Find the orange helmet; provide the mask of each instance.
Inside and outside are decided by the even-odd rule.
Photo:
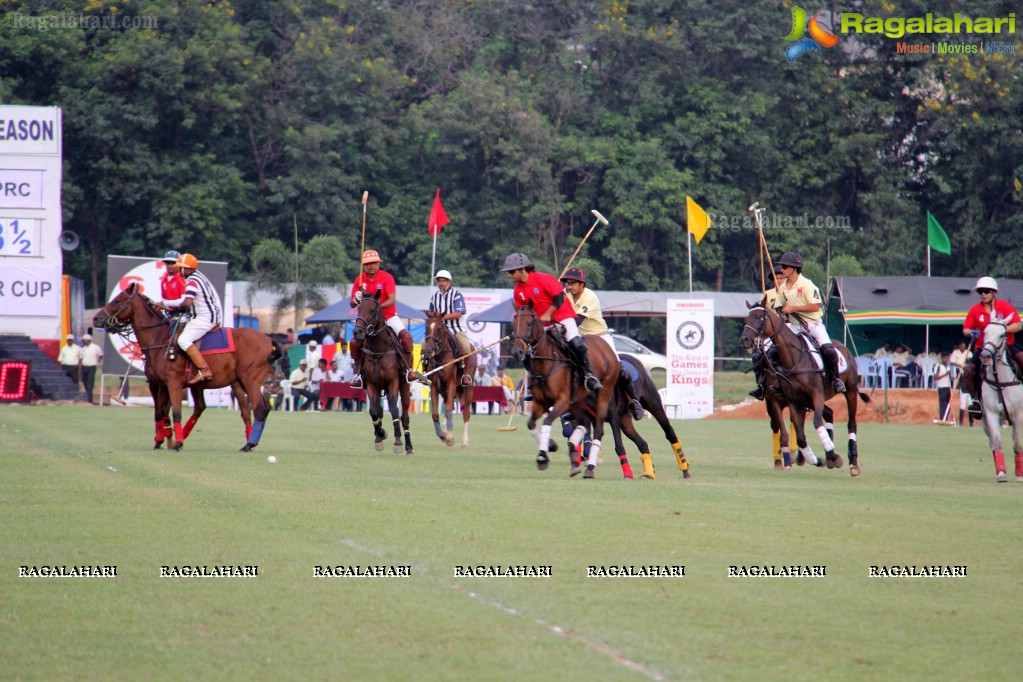
[[[193,254],[187,253],[180,256],[176,263],[176,267],[183,267],[193,269],[198,269],[198,263],[196,258]]]
[[[362,264],[378,263],[382,260],[379,255],[377,251],[373,250],[367,250],[363,252],[362,259]]]

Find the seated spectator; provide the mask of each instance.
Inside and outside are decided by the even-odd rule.
[[[914,362],[911,356],[912,350],[904,344],[899,343],[896,347],[891,356],[896,375],[904,376],[908,378],[908,383],[912,383],[914,378],[920,373],[919,366]]]
[[[891,356],[892,352],[892,345],[890,340],[886,340],[880,348],[876,349],[873,355],[873,359],[878,359]]]
[[[317,367],[313,369],[310,375],[309,388],[310,392],[315,396],[315,402],[320,403],[320,384],[324,381],[328,381],[327,370],[327,361],[321,358],[318,362]]]
[[[506,398],[506,410],[509,414],[514,411],[515,399],[515,385],[513,380],[505,374],[503,365],[498,365],[497,370],[497,374],[492,381],[492,385],[502,387]]]
[[[313,393],[309,390],[309,384],[310,376],[308,372],[308,362],[305,358],[299,361],[299,367],[292,372],[290,378],[292,395],[300,396],[305,399],[302,404],[300,410],[305,411],[309,409],[315,397]]]

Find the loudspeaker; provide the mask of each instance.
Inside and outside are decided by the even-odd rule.
[[[62,249],[66,251],[72,251],[78,248],[80,241],[78,235],[72,231],[69,230],[61,232],[59,236],[59,244]]]

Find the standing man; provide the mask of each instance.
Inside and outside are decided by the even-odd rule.
[[[80,369],[82,354],[82,349],[74,343],[75,339],[73,334],[66,335],[66,345],[62,347],[58,356],[58,363],[61,365],[64,372],[74,383],[77,390],[80,379]]]
[[[410,382],[414,379],[428,384],[430,380],[412,368],[413,338],[397,315],[396,304],[396,284],[392,275],[380,269],[381,258],[376,250],[365,250],[362,257],[363,272],[356,278],[352,288],[350,305],[353,309],[360,304],[364,296],[373,296],[376,292],[380,292],[380,304],[386,324],[397,334],[405,356],[405,364],[409,369],[405,380]],[[360,342],[354,338],[350,343],[351,356],[355,365],[352,386],[356,388],[363,388],[362,373],[363,355]]]
[[[837,393],[843,393],[847,390],[839,375],[838,367],[839,361],[838,352],[833,345],[822,320],[822,303],[818,288],[807,278],[801,274],[803,259],[797,252],[785,252],[777,263],[782,266],[777,304],[782,306],[781,312],[786,315],[795,315],[805,329],[819,344],[821,355],[825,361],[833,377],[833,390]],[[798,334],[800,330],[800,324],[789,323],[790,328]]]
[[[460,356],[469,355],[474,349],[473,344],[462,328],[460,320],[466,313],[466,307],[464,298],[460,291],[452,286],[452,280],[450,272],[442,269],[436,273],[435,279],[438,289],[431,297],[429,312],[440,312],[445,325],[454,335],[460,348]],[[459,362],[462,386],[468,386],[473,384],[473,377],[467,374],[465,360]]]
[[[937,390],[939,405],[939,411],[938,420],[947,420],[947,413],[951,398],[952,383],[951,378],[952,369],[950,363],[948,354],[944,353],[941,357],[941,361],[936,368],[934,375],[934,383]]]
[[[162,260],[165,265],[165,271],[161,278],[160,284],[161,290],[161,297],[165,306],[171,301],[181,300],[185,294],[186,284],[185,279],[178,268],[177,263],[181,256],[179,252],[172,250],[166,253]]]
[[[602,384],[594,374],[589,361],[588,350],[583,339],[580,335],[571,303],[557,279],[552,275],[535,271],[535,267],[526,255],[521,253],[513,253],[506,257],[502,272],[506,272],[515,284],[513,295],[513,304],[518,309],[530,303],[541,321],[548,327],[553,323],[560,324],[564,331],[564,336],[579,365],[584,368],[586,388],[593,393],[602,389]]]
[[[1016,345],[1014,334],[1023,328],[1023,322],[1015,309],[1008,301],[997,299],[998,285],[994,278],[987,276],[978,279],[974,289],[980,297],[979,302],[973,305],[968,312],[964,324],[963,335],[974,339],[973,355],[964,367],[961,388],[969,393],[973,399],[968,410],[971,417],[977,419],[981,417],[981,378],[980,356],[983,345],[983,331],[991,321],[1002,321],[1006,326],[1006,353],[1023,367],[1023,348]]]
[[[218,294],[209,279],[199,271],[197,258],[192,254],[185,253],[176,263],[186,281],[185,293],[182,299],[166,301],[165,305],[173,310],[190,313],[191,317],[178,337],[178,346],[185,352],[196,367],[196,374],[188,381],[189,385],[212,379],[213,375],[205,359],[194,344],[215,326],[221,324],[223,318],[222,305]]]
[[[591,335],[600,337],[609,347],[616,357],[619,355],[602,314],[602,307],[596,293],[587,287],[586,275],[581,268],[574,267],[567,270],[561,279],[576,314],[575,318],[580,334],[584,336]],[[622,366],[618,382],[628,397],[630,410],[634,420],[640,420],[645,416],[645,412],[637,397],[631,376]]]
[[[102,363],[103,355],[102,349],[99,346],[92,343],[92,336],[86,333],[82,338],[84,345],[81,352],[82,376],[82,384],[86,391],[89,402],[93,404],[93,393],[95,377],[98,365]]]

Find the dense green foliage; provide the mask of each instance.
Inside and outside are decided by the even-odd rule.
[[[692,0],[567,0],[533,3],[510,0],[405,0],[345,3],[341,0],[238,0],[234,2],[50,0],[0,3],[0,102],[60,106],[64,109],[65,227],[81,234],[84,248],[67,258],[69,272],[86,280],[94,303],[107,254],[154,255],[174,247],[231,263],[231,278],[250,277],[250,250],[263,238],[291,243],[294,215],[303,242],[317,235],[335,235],[351,256],[360,242],[363,190],[369,190],[367,246],[378,249],[403,283],[428,284],[431,244],[425,226],[436,187],[452,221],[438,240],[438,265],[457,269],[459,285],[502,286],[498,265],[509,250],[521,250],[552,269],[562,266],[588,229],[594,207],[612,221],[589,239],[581,254],[603,265],[605,289],[685,289],[688,278],[684,225],[685,195],[692,195],[725,229],[713,229],[693,253],[694,280],[700,288],[748,290],[759,282],[758,240],[746,207],[759,200],[772,219],[793,216],[849,218],[849,229],[770,229],[767,238],[773,253],[797,246],[809,262],[822,263],[829,248],[844,259],[830,273],[921,274],[925,271],[926,209],[934,213],[951,237],[953,254],[932,256],[934,274],[1022,276],[1023,146],[1018,55],[905,55],[886,36],[843,35],[835,48],[788,63],[784,57],[792,3],[709,3]],[[157,17],[156,28],[39,30],[47,17]],[[872,17],[951,14],[961,3],[863,1],[857,10]],[[1005,16],[1016,7],[1006,0],[977,0],[968,7],[973,16]],[[951,37],[974,43],[987,36]]]

